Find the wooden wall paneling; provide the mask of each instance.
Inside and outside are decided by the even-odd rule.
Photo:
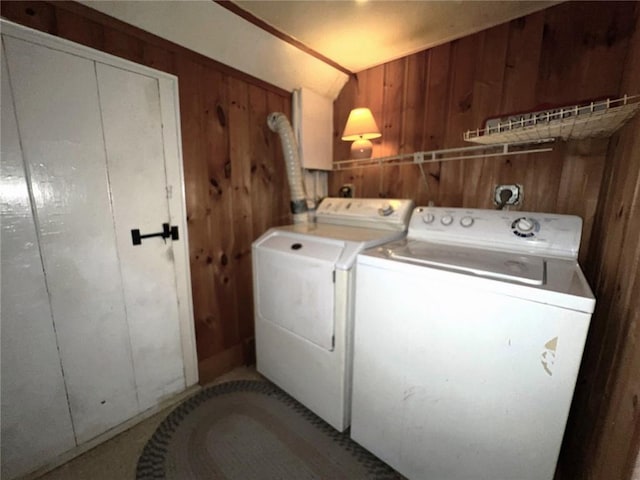
[[[379,118],[382,141],[378,151],[380,156],[396,155],[404,152],[401,146],[402,134],[405,130],[406,116],[406,82],[408,62],[407,57],[384,64],[384,74],[382,100],[382,112]],[[378,196],[385,197],[392,197],[394,192],[403,190],[403,179],[400,166],[390,166],[381,169],[381,181]]]
[[[514,20],[508,24],[510,28],[504,82],[504,89],[501,96],[501,113],[509,113],[530,110],[536,106],[536,88],[542,44],[542,37],[544,26],[545,10]]]
[[[500,113],[500,104],[499,99],[503,90],[503,86],[509,31],[509,24],[503,24],[478,34],[479,39],[479,51],[476,59],[475,75],[473,89],[472,128],[481,128],[487,117],[496,115]],[[489,208],[493,207],[492,199],[496,181],[496,177],[500,162],[495,158],[465,160],[465,187],[463,193],[463,205]]]
[[[449,107],[448,99],[451,86],[451,42],[428,50],[428,63],[426,67],[426,91],[424,107],[424,123],[421,130],[421,151],[427,151],[445,148],[445,137]],[[427,163],[423,168],[427,184],[422,177],[422,172],[418,172],[423,180],[421,186],[425,193],[414,200],[420,205],[427,205],[430,200],[439,204],[441,180],[441,171],[442,163]]]
[[[290,204],[291,198],[284,156],[279,135],[269,129],[268,134],[266,138],[270,153],[268,163],[269,173],[271,177],[272,191],[269,193],[272,198],[272,209],[268,213],[270,217],[269,221],[271,226],[278,226],[292,223],[292,217],[290,211]],[[291,104],[281,96],[276,95],[271,92],[267,92],[267,113],[280,112],[285,114],[287,118],[291,118]],[[256,239],[259,232],[254,232]]]
[[[202,136],[206,139],[204,169],[202,183],[207,185],[207,197],[201,197],[201,202],[206,198],[205,206],[206,220],[203,224],[207,237],[207,254],[205,262],[208,279],[208,301],[202,305],[206,312],[207,339],[209,351],[203,358],[213,357],[233,346],[236,341],[234,323],[237,316],[237,304],[228,300],[234,296],[234,269],[230,258],[232,253],[234,238],[229,219],[232,214],[232,189],[230,176],[228,114],[229,108],[228,93],[229,77],[211,68],[205,68],[202,77],[204,119]]]
[[[594,237],[585,265],[585,273],[596,297],[596,306],[591,322],[566,430],[559,462],[557,476],[558,480],[567,480],[575,478],[586,468],[588,458],[594,457],[596,423],[600,422],[600,409],[605,398],[603,373],[611,367],[610,358],[606,358],[604,340],[610,327],[609,322],[609,313],[611,309],[611,292],[602,288],[602,276],[612,271],[603,263],[602,252],[607,251],[607,262],[613,269],[613,276],[618,267],[620,249],[610,247],[611,235],[602,236],[602,231],[612,228],[610,218],[616,218],[613,212],[613,203],[606,198],[606,194],[611,191],[614,176],[611,169],[607,169],[607,173],[603,180],[602,193],[603,197],[598,206],[598,220],[595,224]]]
[[[569,2],[544,11],[545,17],[544,33],[542,37],[542,52],[538,76],[537,103],[562,104],[617,94],[623,70],[619,66],[624,64],[627,44],[634,27],[634,17],[627,12],[634,7],[632,2]],[[576,9],[581,9],[579,13],[580,21],[576,21]]]
[[[465,146],[463,139],[463,132],[474,127],[473,102],[474,79],[476,74],[476,59],[479,55],[483,34],[482,32],[452,42],[451,80],[451,87],[448,100],[448,115],[446,123],[445,140],[446,148]],[[441,170],[439,203],[443,205],[454,207],[463,206],[463,197],[466,185],[473,179],[465,177],[465,163],[460,161],[442,162]]]
[[[85,20],[83,17],[73,12],[57,9],[55,13],[56,17],[56,28],[57,34],[72,41],[103,51],[105,51],[105,45],[104,30],[103,26],[95,22]]]
[[[421,128],[424,123],[425,111],[424,107],[426,94],[426,80],[428,60],[428,52],[424,51],[406,57],[403,94],[403,103],[401,112],[402,118],[398,153],[410,153],[422,151],[422,133]],[[399,189],[392,187],[388,193],[390,197],[395,191],[411,191],[415,192],[414,200],[416,201],[425,194],[426,188],[423,178],[419,171],[419,167],[415,165],[405,165],[399,167],[398,179]]]
[[[640,422],[638,404],[640,393],[640,335],[638,329],[640,318],[640,297],[636,294],[640,289],[640,245],[638,241],[640,233],[640,119],[636,116],[610,143],[604,167],[605,173],[595,220],[593,224],[593,239],[589,247],[589,255],[584,267],[597,299],[596,309],[593,316],[559,465],[559,479],[577,478],[606,479],[612,478],[629,479],[640,445]],[[635,11],[627,15],[635,20],[636,28],[628,49],[620,92],[640,85],[640,4],[635,2]]]
[[[358,75],[357,106],[361,106],[370,108],[378,126],[381,130],[384,120],[383,116],[384,100],[384,81],[385,65],[381,65],[365,71]],[[360,197],[379,197],[384,173],[382,168],[377,166],[363,169],[359,172],[356,170],[352,172],[358,172],[357,178],[360,184],[356,184],[356,195]],[[372,140],[373,146],[373,157],[381,156],[384,149],[384,145],[385,139],[383,137]]]
[[[638,153],[640,129],[640,122],[637,118],[628,126],[607,159],[613,163],[611,179],[604,193],[603,217],[606,219],[597,235],[600,249],[594,244],[597,268],[595,286],[598,303],[593,321],[596,325],[589,337],[588,349],[594,368],[585,373],[592,383],[587,397],[589,405],[593,409],[590,413],[595,425],[591,432],[590,448],[585,454],[592,455],[600,461],[611,461],[611,456],[616,457],[615,452],[608,451],[607,441],[621,447],[617,433],[629,425],[616,425],[613,420],[619,413],[615,405],[615,394],[625,396],[624,387],[616,382],[628,380],[619,371],[624,369],[628,375],[638,375],[638,366],[622,365],[620,359],[625,348],[637,348],[634,344],[638,336],[629,336],[629,330],[636,328],[630,321],[639,313],[634,314],[630,305],[633,300],[637,306],[637,290],[633,290],[633,286],[638,284],[638,225],[640,221],[638,201],[640,178],[640,157]],[[637,402],[637,391],[631,391],[626,400],[632,404]],[[606,469],[594,461],[590,468],[595,472]],[[638,413],[635,407],[636,413],[636,429],[638,418]]]
[[[621,155],[630,158],[631,162],[623,159],[620,163],[629,165],[631,171],[625,170],[623,215],[626,219],[625,231],[620,254],[620,263],[613,287],[614,297],[608,317],[617,318],[619,326],[610,334],[615,337],[612,363],[614,367],[609,371],[605,390],[609,400],[603,415],[607,421],[601,423],[596,452],[596,461],[591,467],[599,478],[626,478],[630,473],[640,445],[640,414],[638,407],[638,399],[640,395],[640,304],[637,294],[640,290],[640,245],[637,241],[640,237],[640,168],[638,168],[640,143],[640,121],[635,121],[635,132],[625,132],[625,135],[633,135],[635,139],[628,138],[620,140],[624,143]]]
[[[274,183],[274,175],[276,171],[275,159],[269,157],[267,153],[270,149],[269,139],[272,133],[267,124],[268,107],[266,91],[249,85],[248,100],[250,131],[250,157],[252,213],[252,238],[256,238],[266,231],[271,224],[271,213],[276,199],[273,193],[277,187]]]
[[[424,124],[427,109],[425,107],[427,95],[427,91],[426,87],[428,78],[429,51],[423,51],[406,57],[406,70],[404,82],[403,104],[402,111],[403,118],[400,141],[400,153],[407,153],[417,152],[423,150],[423,135],[422,128]]]
[[[564,160],[557,197],[556,210],[562,213],[578,215],[583,219],[583,236],[580,248],[580,261],[584,264],[589,252],[589,245],[599,194],[607,152],[608,139],[591,139],[580,141],[570,141],[566,146]]]
[[[251,182],[251,143],[249,101],[249,86],[243,81],[232,81],[229,86],[229,134],[233,212],[231,222],[234,234],[234,246],[231,260],[234,264],[235,274],[235,300],[238,307],[238,315],[236,329],[237,341],[241,340],[253,332],[252,279],[251,266],[251,244],[253,240],[253,222]]]
[[[175,53],[167,50],[155,45],[147,43],[144,43],[142,53],[142,63],[150,67],[176,75],[175,57]]]
[[[0,12],[2,16],[12,21],[28,27],[55,35],[57,32],[57,27],[56,8],[48,2],[40,1],[29,1],[21,2],[5,1],[0,3]]]
[[[535,97],[544,23],[544,12],[539,12],[519,18],[509,22],[509,28],[502,90],[499,114],[530,110],[534,108],[537,103]],[[520,184],[524,186],[523,202],[521,208],[525,210],[534,210],[529,205],[536,195],[536,191],[531,189],[532,185],[526,185],[526,177],[531,168],[529,164],[535,156],[531,155],[520,155],[513,157],[500,158],[494,165],[496,176],[495,185],[502,184]],[[493,207],[493,202],[490,198],[487,207]],[[535,188],[540,188],[536,183]]]
[[[111,54],[124,58],[137,63],[143,63],[143,41],[133,35],[128,34],[116,29],[108,27],[104,27],[104,51]]]
[[[352,106],[357,105],[358,83],[358,78],[353,74],[347,82],[334,102],[333,121],[334,130],[333,147],[334,158],[338,160],[348,159],[350,154],[350,148],[351,142],[342,141],[341,137],[343,132]]]
[[[203,91],[201,79],[205,70],[201,64],[185,58],[178,58],[177,65],[180,80],[179,85],[179,95],[181,114],[181,125],[183,145],[183,157],[190,160],[184,162],[184,171],[189,239],[190,263],[197,349],[199,358],[205,358],[213,354],[214,343],[210,326],[212,321],[210,299],[213,288],[207,261],[209,254],[207,223],[207,202],[202,200],[208,197],[206,158],[203,142],[198,141],[204,130],[202,111],[204,103]]]
[[[266,92],[262,89],[249,85],[248,100],[250,143],[251,198],[252,204],[252,233],[251,240],[257,238],[273,225],[273,212],[277,205],[279,195],[275,194],[283,189],[280,181],[286,173],[274,163],[280,158],[269,155],[271,148],[271,139],[279,139],[279,135],[274,135],[267,125],[267,117],[270,112]],[[254,330],[253,310],[249,321],[241,321],[241,333],[243,338],[252,338]],[[255,357],[252,353],[255,347],[253,341],[249,341],[245,348],[247,359],[255,363]],[[280,178],[275,177],[279,172]],[[252,281],[249,276],[248,281]]]
[[[352,76],[345,85],[336,100],[334,100],[334,112],[333,116],[334,128],[333,151],[334,160],[347,160],[350,156],[350,150],[351,142],[340,140],[351,109],[359,104],[357,100],[359,80],[356,76]],[[362,178],[362,169],[356,170],[334,171],[329,175],[328,182],[328,192],[329,196],[337,196],[340,187],[345,184],[357,184],[358,176]],[[360,196],[361,190],[356,187],[356,195]]]
[[[610,150],[608,160],[614,163],[610,180],[604,190],[603,203],[597,211],[604,220],[597,231],[591,249],[592,255],[588,261],[594,263],[595,277],[592,281],[598,303],[593,318],[581,371],[581,380],[575,396],[572,418],[581,419],[572,421],[565,447],[568,457],[574,460],[574,450],[581,452],[577,456],[581,468],[593,478],[625,478],[621,469],[627,459],[622,457],[631,453],[624,443],[637,436],[638,422],[637,396],[640,392],[633,387],[638,376],[638,364],[624,364],[621,360],[637,355],[638,341],[637,325],[632,322],[638,315],[638,300],[637,296],[638,272],[640,208],[638,204],[640,192],[640,158],[638,154],[640,129],[640,122],[636,119],[626,129],[620,143]],[[617,419],[631,416],[632,423],[616,423]],[[572,468],[568,461],[564,468]]]

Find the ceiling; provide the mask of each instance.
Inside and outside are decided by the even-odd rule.
[[[362,0],[301,0],[297,1],[263,0],[233,0],[237,6],[352,72],[357,72],[421,50],[435,46],[548,7],[561,2],[557,1],[470,1],[452,0],[448,1]]]

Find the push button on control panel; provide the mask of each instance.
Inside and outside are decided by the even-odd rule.
[[[428,224],[432,223],[435,219],[435,216],[431,213],[425,213],[422,218],[424,223]]]
[[[466,216],[462,218],[461,217],[460,224],[461,226],[467,228],[473,225],[474,221],[474,219],[470,216]]]
[[[442,225],[448,226],[452,224],[454,219],[453,216],[449,215],[446,215],[442,217],[441,220]]]

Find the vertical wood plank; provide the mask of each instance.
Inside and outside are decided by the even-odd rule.
[[[272,190],[270,193],[273,202],[271,211],[269,212],[270,218],[270,226],[278,226],[292,223],[292,217],[290,211],[290,200],[291,198],[284,156],[279,137],[277,134],[269,130],[266,140],[269,146],[271,173]],[[290,110],[291,104],[284,98],[269,92],[267,94],[267,113],[282,112],[291,118]]]
[[[452,44],[448,43],[429,50],[426,84],[425,111],[424,124],[422,130],[422,149],[427,151],[445,148],[445,137],[449,106],[448,99],[451,86],[451,64]],[[425,189],[423,198],[427,201],[433,201],[440,204],[441,171],[442,163],[430,163],[423,167],[425,175],[422,185]]]
[[[629,39],[634,29],[634,16],[627,13],[632,3],[611,1],[613,2],[595,2],[580,12],[580,22],[576,21],[573,5],[568,4],[560,5],[543,13],[545,18],[538,80],[537,99],[538,103],[555,105],[580,101],[617,94],[622,74],[620,66],[624,63]]]
[[[206,159],[203,142],[198,141],[204,130],[202,111],[204,100],[201,81],[204,71],[202,65],[185,58],[178,58],[177,65],[180,81],[179,87],[181,118],[187,215],[189,234],[190,268],[192,280],[192,289],[197,350],[199,359],[209,357],[213,352],[214,336],[211,330],[213,319],[211,315],[211,292],[213,287],[207,265],[207,260],[210,256],[208,242],[206,200],[208,196]]]
[[[229,219],[232,213],[232,200],[231,167],[229,155],[229,135],[228,122],[229,110],[228,91],[229,77],[206,67],[203,76],[203,92],[205,115],[202,136],[206,139],[205,152],[205,163],[207,187],[206,220],[207,243],[209,248],[206,262],[210,284],[208,295],[208,325],[211,330],[211,354],[202,358],[208,358],[230,347],[234,342],[235,322],[237,318],[237,307],[235,303],[228,300],[234,296],[234,265],[231,260],[234,244],[234,236]]]
[[[251,246],[253,234],[252,223],[251,174],[251,150],[249,99],[248,85],[241,81],[234,81],[229,84],[229,135],[233,213],[231,220],[234,236],[233,252],[231,260],[234,264],[235,272],[235,298],[238,308],[235,343],[246,336],[250,336],[253,330],[252,280],[251,271]]]
[[[353,105],[356,105],[356,101],[358,85],[358,78],[354,75],[347,82],[334,102],[334,130],[333,149],[334,161],[348,159],[350,155],[350,148],[351,142],[340,140],[344,130],[349,113]],[[329,196],[337,196],[340,187],[345,184],[354,183],[355,171],[344,171],[334,170],[328,178],[328,190]]]
[[[104,30],[104,50],[108,53],[130,60],[137,63],[142,63],[143,59],[143,42],[134,36],[122,32],[113,28],[105,27]]]
[[[472,128],[481,126],[487,117],[496,115],[500,113],[500,105],[497,100],[504,89],[504,75],[507,51],[509,30],[509,24],[504,24],[483,32],[479,41],[479,51],[476,61],[476,73],[473,86],[473,103],[472,107],[473,123]],[[494,158],[470,160],[465,163],[465,176],[470,179],[476,179],[475,183],[467,181],[463,195],[463,205],[478,205],[484,208],[493,208],[492,195],[496,182],[497,171],[501,163]]]
[[[422,87],[426,83],[429,56],[428,52],[423,51],[406,58],[402,108],[401,112],[402,118],[402,127],[400,133],[399,153],[410,153],[422,151],[422,125],[424,125],[426,109],[424,107],[426,100],[426,89]],[[411,165],[399,166],[399,184],[400,188],[391,186],[387,195],[392,196],[391,191],[408,190],[416,192],[416,201],[420,202],[421,193],[425,192],[426,187],[422,175],[416,175],[415,166]]]
[[[267,94],[260,88],[253,86],[249,86],[248,97],[250,137],[250,156],[252,219],[252,239],[262,235],[271,224],[271,217],[276,199],[272,193],[274,189],[274,176],[276,172],[273,158],[268,155],[270,148],[269,138],[272,132],[268,129],[267,122],[268,109],[267,102]]]
[[[484,34],[480,33],[452,42],[451,81],[451,87],[448,100],[448,114],[445,135],[445,140],[447,147],[454,147],[463,145],[462,133],[467,130],[473,128],[473,96],[474,78],[476,74],[476,59],[483,39]],[[455,162],[444,162],[441,167],[440,190],[439,201],[445,206],[459,207],[463,205],[463,195],[465,188],[465,166],[463,162],[453,161]]]
[[[383,120],[384,82],[385,65],[381,65],[370,69],[358,76],[359,81],[357,101],[359,106],[370,108],[375,120],[379,128]],[[378,167],[363,169],[352,171],[355,177],[354,183],[358,197],[371,197],[375,198],[379,197],[381,184],[383,176],[382,168]],[[384,150],[383,143],[383,138],[373,139],[373,157],[377,156],[381,156]]]
[[[100,50],[105,50],[104,28],[95,22],[87,21],[80,16],[72,12],[65,10],[56,10],[56,28],[58,35],[63,36],[67,39]]]
[[[536,94],[536,88],[540,62],[545,13],[538,12],[528,16],[513,20],[509,25],[509,34],[504,81],[504,87],[501,97],[501,113],[506,114],[534,109],[537,105]]]
[[[406,104],[406,95],[405,84],[407,73],[407,59],[403,58],[384,65],[383,95],[382,113],[379,119],[382,136],[381,147],[378,152],[384,156],[393,155],[401,153],[401,147],[402,135],[405,128]],[[378,195],[382,197],[388,197],[392,196],[390,192],[404,190],[400,167],[396,166],[384,167],[381,172],[382,176]]]

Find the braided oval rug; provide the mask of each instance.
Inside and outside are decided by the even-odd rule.
[[[178,406],[159,426],[144,448],[137,465],[137,480],[250,480],[255,479],[284,480],[338,479],[351,480],[398,480],[404,478],[350,439],[348,434],[338,432],[287,394],[269,382],[261,381],[233,381],[204,389]]]

